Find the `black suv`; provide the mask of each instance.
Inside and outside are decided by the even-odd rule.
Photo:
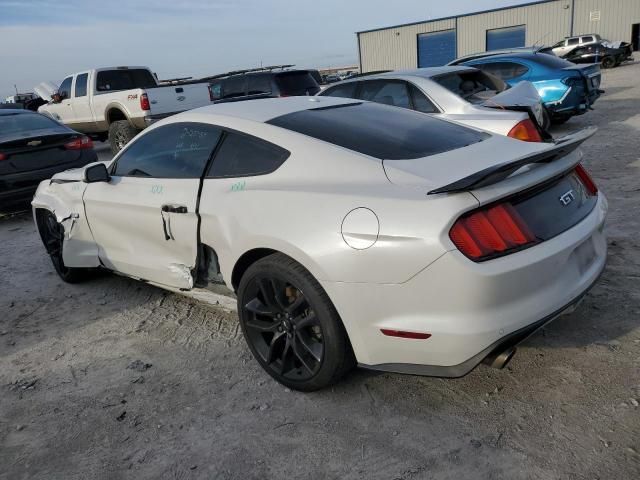
[[[209,86],[210,101],[216,103],[262,98],[269,98],[291,96],[312,96],[319,92],[320,88],[313,75],[311,70],[282,70],[281,71],[253,72],[232,74],[211,80]]]

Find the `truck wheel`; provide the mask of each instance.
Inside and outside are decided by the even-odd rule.
[[[609,57],[605,57],[602,61],[602,68],[609,69],[607,68],[612,68],[616,66],[616,62],[615,58],[608,56]]]
[[[111,148],[111,151],[113,155],[117,154],[130,141],[139,133],[139,130],[134,127],[126,120],[118,120],[110,124],[108,136]]]

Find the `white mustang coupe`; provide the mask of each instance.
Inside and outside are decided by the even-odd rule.
[[[57,271],[64,281],[79,282],[90,269],[102,268],[170,289],[196,292],[227,287],[236,293],[240,323],[249,347],[262,367],[278,381],[296,390],[315,390],[335,382],[354,365],[384,371],[452,377],[465,375],[482,361],[501,367],[513,356],[514,346],[542,325],[574,307],[596,280],[605,266],[606,244],[603,229],[608,203],[580,163],[582,155],[578,147],[594,130],[585,130],[552,143],[528,143],[488,133],[412,111],[370,102],[328,97],[295,97],[221,104],[193,110],[163,120],[143,132],[111,161],[61,173],[40,184],[32,204],[37,227]]]

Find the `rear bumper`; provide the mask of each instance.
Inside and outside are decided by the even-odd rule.
[[[178,111],[174,112],[160,114],[154,114],[143,117],[143,124],[137,128],[144,128],[151,125],[156,122],[168,117],[175,115],[183,111]]]
[[[456,250],[445,254],[413,278],[402,284],[364,284],[329,282],[322,283],[343,319],[359,364],[364,367],[388,371],[454,377],[466,374],[507,340],[521,340],[574,305],[591,287],[604,269],[606,258],[606,241],[603,230],[607,207],[606,199],[601,194],[595,207],[584,220],[569,230],[534,247],[503,257],[478,264],[470,261]],[[426,341],[383,336],[381,329],[431,333]]]

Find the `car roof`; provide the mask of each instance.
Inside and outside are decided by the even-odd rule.
[[[268,98],[215,104],[195,109],[178,115],[184,116],[190,113],[195,113],[207,115],[223,115],[263,123],[280,116],[301,111],[339,105],[345,105],[362,103],[362,101],[347,98],[331,97],[307,96],[295,96],[283,98]]]

